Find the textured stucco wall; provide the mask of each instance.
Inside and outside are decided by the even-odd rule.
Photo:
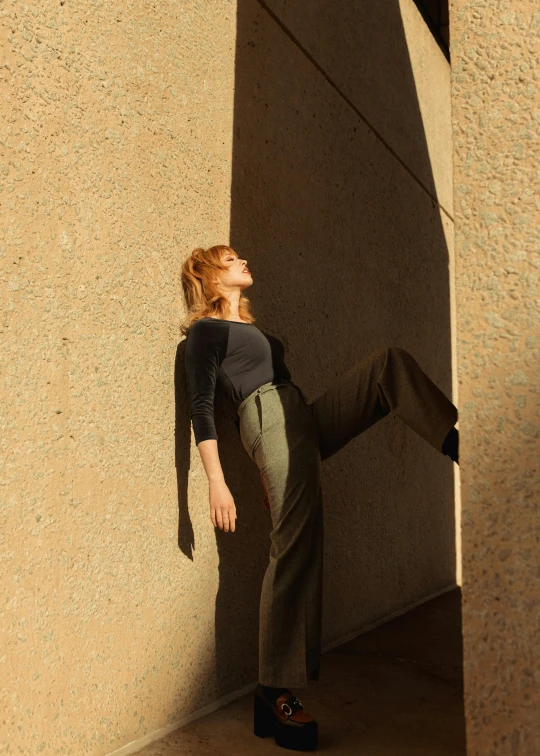
[[[468,755],[473,756],[536,756],[540,753],[539,618],[540,603],[538,530],[540,409],[538,389],[540,370],[539,319],[539,137],[540,103],[538,83],[540,15],[537,2],[474,2],[455,0],[451,5],[452,98],[454,142],[458,355],[461,407],[461,450],[463,569],[463,621]]]
[[[56,6],[42,0],[27,4],[6,1],[0,12],[2,343],[2,665],[0,753],[102,755],[166,726],[257,678],[258,595],[269,547],[269,523],[257,474],[224,414],[218,418],[222,462],[240,514],[236,534],[215,533],[208,516],[207,483],[187,422],[178,322],[183,313],[179,271],[182,259],[194,246],[230,240],[249,260],[257,282],[251,292],[260,324],[284,338],[295,379],[313,396],[354,359],[392,342],[410,350],[449,397],[453,394],[449,272],[452,248],[449,68],[411,1],[367,9],[351,1],[327,19],[324,4],[271,4],[306,47],[302,50],[259,2],[59,2]],[[332,641],[452,583],[455,575],[453,465],[397,420],[387,418],[326,464],[327,547],[325,642]]]
[[[195,551],[191,559],[178,548],[179,513],[175,458],[174,371],[179,319],[183,311],[178,265],[192,242],[227,238],[229,231],[236,3],[42,2],[2,4],[1,40],[2,352],[2,662],[0,753],[102,755],[205,704],[215,697],[214,600],[218,583],[215,537],[209,523],[200,470],[196,468],[188,490]]]

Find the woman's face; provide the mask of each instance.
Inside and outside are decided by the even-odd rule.
[[[247,261],[238,257],[235,253],[226,252],[221,259],[221,263],[225,266],[225,270],[218,270],[216,273],[221,289],[225,291],[240,287],[240,291],[252,285],[253,281],[251,274],[247,267]]]

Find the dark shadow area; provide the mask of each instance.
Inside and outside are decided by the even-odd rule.
[[[450,63],[450,36],[448,0],[413,0],[446,58]]]
[[[377,6],[348,2],[344,4],[267,2],[244,0],[238,4],[231,223],[230,245],[247,260],[255,282],[248,292],[261,330],[273,332],[285,345],[285,359],[294,380],[310,401],[321,394],[332,381],[369,353],[393,344],[408,350],[449,399],[452,394],[449,258],[444,230],[433,198],[437,196],[407,41],[397,0]],[[453,462],[437,452],[398,419],[390,415],[324,463],[325,547],[324,644],[396,610],[454,581],[456,567]],[[222,628],[230,626],[229,586],[236,572],[222,559],[220,588],[216,608],[216,635],[219,649]],[[256,541],[245,545],[262,577],[268,558],[268,541]],[[253,617],[260,592],[260,582],[244,595]],[[394,100],[393,120],[374,131],[368,124],[377,124],[377,108],[391,114]],[[412,151],[393,154],[408,139]],[[254,467],[245,454],[245,470]]]
[[[337,746],[348,754],[347,745],[351,747],[350,753],[376,753],[386,756],[403,753],[465,755],[466,751],[463,693],[463,657],[461,627],[461,590],[456,588],[327,652],[324,656],[325,684],[313,691],[313,710],[320,708],[324,733],[320,741],[320,748]]]
[[[188,501],[188,488],[191,452],[190,448],[191,440],[191,429],[190,412],[185,365],[185,339],[178,344],[174,366],[175,416],[175,462],[177,481],[177,493],[179,510],[178,529],[178,547],[189,559],[194,560],[195,539],[193,527],[189,514]]]

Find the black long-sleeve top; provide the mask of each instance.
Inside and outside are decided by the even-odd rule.
[[[187,335],[185,353],[187,382],[191,416],[196,444],[208,439],[218,439],[214,419],[214,397],[217,380],[222,385],[229,400],[235,410],[248,395],[267,382],[292,379],[284,360],[284,346],[279,339],[263,332],[253,324],[207,317],[197,320],[190,328]]]

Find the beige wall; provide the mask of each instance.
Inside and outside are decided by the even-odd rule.
[[[458,403],[452,376],[452,216],[449,67],[411,0],[377,5],[343,2],[340,13],[327,16],[324,3],[201,2],[155,3],[4,4],[1,17],[1,145],[3,329],[2,465],[2,667],[0,751],[101,756],[168,726],[257,678],[258,592],[268,557],[270,527],[258,475],[217,397],[221,459],[240,514],[236,534],[215,533],[208,515],[206,478],[190,433],[178,325],[184,313],[179,264],[194,246],[230,241],[250,262],[256,282],[251,294],[259,324],[283,338],[294,379],[314,398],[336,375],[372,350],[393,344],[409,349],[434,380]],[[324,644],[329,644],[456,582],[454,465],[392,416],[374,427],[325,464],[326,550]]]
[[[539,666],[538,497],[539,417],[538,379],[540,374],[539,344],[538,235],[539,146],[538,45],[539,14],[536,2],[473,3],[456,0],[451,5],[452,98],[454,142],[458,352],[461,410],[460,418],[463,521],[463,618],[468,755],[473,756],[536,756],[540,751],[540,696],[537,675]]]

